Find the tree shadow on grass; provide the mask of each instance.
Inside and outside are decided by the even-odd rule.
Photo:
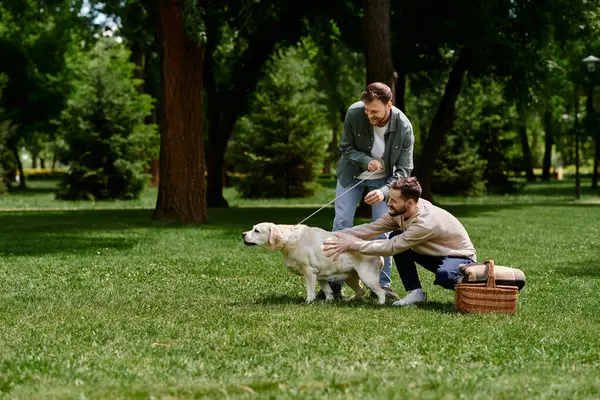
[[[185,224],[175,221],[158,221],[152,220],[153,209],[110,209],[96,210],[92,209],[13,212],[0,212],[0,234],[12,234],[16,232],[29,232],[33,233],[56,232],[60,229],[80,231],[125,230],[135,228],[180,229],[228,229],[242,232],[261,222],[269,222],[295,225],[315,211],[305,207],[238,207],[209,209],[207,222],[199,224]],[[442,206],[457,217],[467,216],[472,217],[505,209],[525,209],[533,205],[545,205],[545,203],[517,204],[454,205]],[[333,208],[325,208],[304,223],[310,226],[331,230],[334,213]],[[562,203],[549,203],[547,207],[585,207],[598,209],[600,205],[590,204]],[[360,224],[361,220],[355,220],[355,224]]]
[[[107,250],[123,250],[131,248],[141,240],[136,237],[125,239],[122,237],[83,237],[75,235],[65,235],[47,236],[45,235],[34,240],[0,240],[0,256],[4,257],[19,256],[37,256],[60,253],[67,254],[72,254],[76,253],[81,255],[93,253],[100,254]]]
[[[581,261],[576,261],[568,263],[564,263],[556,266],[554,271],[559,275],[563,277],[589,277],[600,278],[600,261],[597,259],[591,259],[587,260]]]
[[[225,230],[237,234],[249,229],[256,223],[263,221],[273,221],[279,223],[295,223],[306,216],[306,209],[282,208],[275,209],[265,208],[248,209],[233,208],[225,210],[219,209],[211,210],[212,217],[205,224],[183,224],[178,222],[160,221],[152,220],[152,209],[71,210],[11,212],[0,213],[0,255],[36,255],[58,253],[74,253],[84,251],[94,251],[101,248],[124,249],[131,247],[142,240],[140,230],[154,230],[158,231],[166,229],[189,230]],[[325,228],[329,227],[333,216],[331,212],[325,214],[314,219]]]
[[[423,310],[435,312],[443,314],[455,314],[459,313],[455,306],[453,302],[446,302],[446,303],[434,301],[429,301],[425,303],[417,305],[418,308]]]
[[[495,212],[506,210],[520,210],[525,212],[528,208],[535,207],[543,207],[548,210],[554,208],[580,208],[599,209],[600,205],[596,204],[582,203],[571,203],[555,201],[537,201],[533,202],[516,202],[512,204],[504,203],[476,204],[441,204],[439,206],[458,218],[469,217],[476,217]]]
[[[306,304],[305,298],[298,296],[294,296],[283,294],[272,294],[267,296],[261,297],[249,301],[236,301],[232,302],[232,305],[247,305],[248,303],[258,305],[286,305],[292,304],[299,305]]]
[[[9,212],[0,213],[0,233],[6,234],[37,233],[47,233],[64,231],[71,233],[76,231],[119,230],[147,226],[152,226],[151,211],[147,210],[130,209],[128,210],[61,210],[43,211]]]
[[[391,304],[388,300],[384,306],[377,303],[376,299],[370,299],[367,292],[364,298],[358,300],[348,301],[347,298],[342,300],[335,300],[328,302],[324,300],[316,300],[311,303],[306,303],[306,298],[302,296],[292,296],[284,294],[270,295],[258,298],[249,302],[252,304],[257,305],[295,305],[318,306],[325,306],[349,308],[374,309],[380,310],[384,308],[391,307]],[[243,304],[247,306],[248,302],[237,301],[231,304],[238,305]]]
[[[204,224],[183,224],[178,222],[160,221],[152,221],[152,209],[67,210],[15,212],[0,212],[0,254],[37,254],[61,252],[73,252],[102,247],[126,248],[140,241],[134,232],[125,236],[122,231],[144,229],[160,230],[167,229],[218,230],[236,235],[251,228],[255,224],[266,221],[281,224],[296,224],[315,211],[305,207],[234,207],[226,209],[209,209],[209,219]],[[455,205],[445,208],[459,218],[466,215],[471,217],[508,208],[521,208],[526,209],[529,205],[493,204],[484,205]],[[304,223],[310,226],[317,227],[330,231],[334,215],[333,208],[326,208]],[[599,210],[599,205],[587,204],[562,204],[552,203],[548,207],[591,207]],[[580,268],[578,274],[594,275],[595,269],[591,266]],[[85,237],[94,232],[102,233],[101,237]]]
[[[142,239],[138,233],[123,235],[122,230],[152,225],[149,221],[150,213],[146,210],[81,210],[83,211],[19,212],[0,213],[0,256],[6,256],[41,255],[63,253],[68,254],[94,252],[101,252],[107,249],[114,250],[130,249]]]
[[[8,191],[13,194],[18,194],[19,196],[30,197],[36,196],[53,193],[57,193],[58,187],[27,187],[25,190],[17,186],[13,186]]]

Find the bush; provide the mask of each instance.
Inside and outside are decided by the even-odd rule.
[[[483,178],[486,162],[479,157],[477,148],[468,144],[464,136],[454,134],[447,136],[445,144],[440,151],[440,156],[437,160],[432,185],[432,189],[436,194],[449,195],[475,196],[484,194],[486,190],[485,182]]]
[[[314,68],[308,58],[301,50],[292,49],[271,61],[266,68],[266,73],[257,90],[249,115],[241,119],[237,128],[235,141],[230,148],[230,155],[236,166],[236,172],[247,174],[243,179],[237,179],[235,184],[242,196],[248,198],[303,197],[312,195],[317,187],[316,180],[322,168],[331,134],[327,120],[327,110],[323,96],[317,88],[317,83],[314,77]]]
[[[73,71],[73,88],[66,108],[57,122],[59,130],[64,140],[58,151],[60,161],[68,166],[56,197],[63,199],[131,199],[139,197],[148,177],[143,170],[157,152],[159,142],[155,125],[144,125],[144,118],[149,115],[153,106],[151,97],[138,92],[135,87],[141,83],[133,77],[134,65],[128,61],[130,53],[120,45],[101,40],[88,54],[76,54],[69,64]]]

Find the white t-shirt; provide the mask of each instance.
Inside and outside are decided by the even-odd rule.
[[[373,126],[373,130],[374,134],[373,144],[371,150],[371,156],[376,160],[380,162],[382,166],[385,165],[383,161],[383,156],[385,148],[385,141],[384,136],[387,131],[389,124],[389,120],[386,125],[382,127]],[[378,179],[385,178],[386,176],[385,172],[382,172],[374,174],[369,177],[371,173],[368,170],[361,173],[356,179]]]

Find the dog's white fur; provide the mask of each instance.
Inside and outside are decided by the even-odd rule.
[[[360,299],[364,294],[359,279],[370,289],[377,294],[379,304],[385,304],[385,292],[379,284],[379,274],[383,265],[383,258],[378,256],[369,256],[353,251],[343,252],[335,262],[327,258],[323,251],[323,241],[332,236],[332,233],[319,228],[311,227],[304,225],[277,225],[267,222],[254,225],[252,230],[242,233],[243,240],[246,245],[259,245],[269,250],[280,251],[284,258],[284,262],[290,272],[304,276],[306,282],[307,302],[313,302],[316,297],[316,282],[318,281],[325,295],[327,300],[333,300],[333,292],[327,281],[336,278],[342,278],[354,290],[355,294],[351,299]]]

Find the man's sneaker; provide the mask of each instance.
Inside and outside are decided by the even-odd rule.
[[[400,299],[400,297],[394,290],[389,287],[383,287],[383,288],[385,291],[386,297],[387,299],[396,300]],[[372,298],[377,298],[377,294],[375,292],[371,291],[370,296]]]
[[[332,290],[334,300],[342,299],[343,298],[342,289],[342,285],[337,284],[332,282],[328,282]],[[326,299],[325,294],[322,289],[320,289],[317,294],[316,299],[319,300],[324,300]]]
[[[417,304],[421,304],[426,302],[426,294],[421,290],[413,290],[403,298],[399,300],[392,303],[393,306],[408,306]]]

